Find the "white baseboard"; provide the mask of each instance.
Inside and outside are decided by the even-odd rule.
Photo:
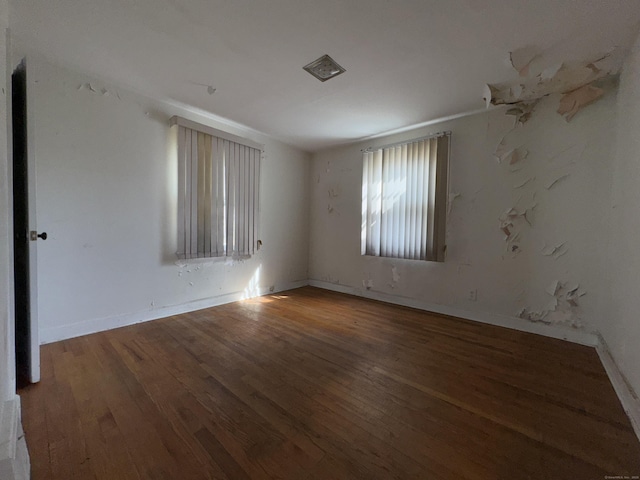
[[[430,312],[452,316],[516,330],[568,341],[587,346],[595,347],[598,343],[598,338],[596,334],[563,327],[530,322],[520,318],[491,313],[470,311],[450,306],[434,304],[411,298],[387,294],[380,292],[315,280],[309,280],[309,285],[320,288],[372,299],[394,304],[410,307]]]
[[[0,479],[5,480],[28,480],[30,477],[30,462],[24,434],[22,430],[20,408],[20,398],[16,395],[13,399],[0,404]]]
[[[88,320],[81,323],[77,323],[50,328],[41,328],[40,333],[41,344],[45,344],[135,324],[199,310],[242,300],[248,297],[245,291],[240,291],[213,297],[202,299],[178,305],[160,307],[145,311]],[[261,296],[268,294],[297,288],[308,285],[307,279],[278,285],[273,290],[269,287],[260,288],[252,297]]]
[[[640,440],[640,400],[634,392],[615,362],[603,337],[598,335],[599,342],[596,347],[597,352],[615,391],[624,409],[639,440]]]

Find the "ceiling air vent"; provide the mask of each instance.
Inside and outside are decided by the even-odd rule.
[[[325,55],[303,67],[304,69],[319,80],[323,82],[332,78],[346,71],[339,65],[328,55]]]

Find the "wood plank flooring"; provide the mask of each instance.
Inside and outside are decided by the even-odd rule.
[[[608,475],[640,475],[640,445],[593,348],[307,287],[300,289],[51,344],[42,347],[42,381],[19,392],[22,398],[24,427],[31,458],[33,479],[348,479],[603,479]]]

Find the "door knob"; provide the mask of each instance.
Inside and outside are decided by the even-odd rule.
[[[47,233],[45,232],[39,234],[35,231],[30,231],[30,239],[31,241],[35,241],[39,238],[43,239],[41,240],[46,240],[47,238]]]

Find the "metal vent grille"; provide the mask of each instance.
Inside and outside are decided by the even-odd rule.
[[[322,82],[330,79],[346,71],[344,68],[339,65],[328,55],[325,55],[303,67],[304,71],[305,70]]]

